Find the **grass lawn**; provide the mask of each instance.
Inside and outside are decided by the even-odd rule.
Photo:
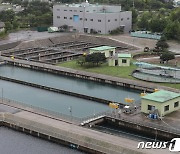
[[[74,69],[81,70],[89,72],[93,72],[96,73],[109,75],[119,77],[131,79],[135,79],[131,76],[130,77],[131,72],[138,67],[135,67],[137,66],[131,65],[127,70],[127,67],[112,67],[107,65],[107,63],[99,65],[97,68],[97,66],[91,67],[85,66],[81,66],[77,64],[76,65],[76,60],[71,61],[65,62],[57,65],[61,66],[66,67]]]
[[[76,63],[76,60],[72,60],[74,61],[70,61],[58,64],[58,66],[60,66],[74,69],[78,70],[82,70],[84,71],[97,73],[102,74],[104,74],[117,77],[126,78],[136,80],[138,79],[136,79],[130,75],[132,71],[136,69],[137,67],[134,65],[129,66],[131,67],[118,67],[120,66],[112,67],[107,65],[107,63],[101,65],[97,67],[93,66],[95,67],[81,66]],[[173,88],[180,89],[180,84],[161,83],[160,84],[160,85],[165,86],[171,87]]]

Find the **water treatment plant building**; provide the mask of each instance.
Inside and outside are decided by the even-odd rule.
[[[60,26],[66,25],[68,26],[70,31],[77,31],[87,33],[91,33],[96,32],[102,34],[107,34],[111,32],[111,31],[115,29],[120,28],[125,32],[129,32],[131,30],[132,22],[132,12],[130,11],[122,11],[120,6],[101,5],[97,4],[91,4],[86,1],[85,3],[77,4],[56,5],[54,5],[53,10],[53,26],[58,27],[62,27]]]
[[[142,97],[141,104],[141,111],[148,114],[151,111],[157,109],[159,113],[160,118],[161,117],[172,112],[180,109],[179,103],[180,99],[180,94],[169,91],[163,90],[161,90],[150,94],[148,94]]]

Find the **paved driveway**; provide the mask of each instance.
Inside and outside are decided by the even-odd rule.
[[[142,49],[144,49],[144,47],[148,47],[147,46],[151,48],[154,48],[156,44],[157,40],[148,39],[140,38],[132,37],[128,34],[123,34],[125,35],[107,36],[114,39],[116,39],[125,43],[132,44],[130,45],[134,45],[141,48]],[[172,51],[180,54],[180,43],[173,41],[168,41],[168,43],[170,47],[169,49]]]

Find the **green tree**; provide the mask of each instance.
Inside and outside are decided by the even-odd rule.
[[[154,16],[156,17],[153,17],[149,23],[149,26],[152,32],[163,32],[168,23],[167,19],[163,17],[162,18],[158,16]]]
[[[136,9],[133,8],[131,9],[132,13],[132,23],[133,25],[137,22],[138,12]]]
[[[157,48],[159,52],[166,51],[166,50],[169,46],[166,41],[166,39],[163,35],[160,40],[157,41],[156,46],[156,50]]]
[[[175,39],[180,41],[180,22],[176,20],[177,21],[171,22],[170,21],[164,31],[165,36],[169,39]]]
[[[85,64],[86,63],[85,58],[85,56],[82,56],[78,58],[77,63],[78,64],[82,65],[81,66]]]
[[[13,28],[13,29],[17,29],[19,26],[19,22],[18,24],[17,20],[15,20],[12,22]]]
[[[91,63],[99,65],[100,62],[105,62],[106,60],[105,54],[103,53],[93,53],[91,54],[90,54],[85,57],[85,61]]]
[[[160,60],[163,62],[167,61],[166,62],[167,64],[169,60],[175,59],[175,55],[173,53],[169,52],[164,52],[166,53],[162,53],[161,57],[160,55]]]
[[[170,20],[175,21],[176,21],[180,22],[180,8],[176,8],[178,9],[174,9],[171,13],[170,16]]]
[[[12,22],[14,20],[15,16],[15,12],[12,10],[3,10],[0,14],[0,20],[4,22]]]
[[[149,20],[151,17],[151,13],[149,12],[144,12],[139,19],[137,24],[140,29],[148,30],[149,28]]]
[[[6,32],[13,29],[13,25],[9,22],[5,22],[5,28]]]

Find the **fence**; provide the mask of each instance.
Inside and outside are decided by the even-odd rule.
[[[106,116],[114,119],[114,118],[131,123],[138,124],[136,125],[141,125],[147,127],[149,127],[153,129],[157,129],[172,133],[180,135],[180,129],[174,128],[171,126],[168,127],[161,124],[162,125],[154,124],[156,123],[145,122],[138,120],[136,120],[125,117],[119,116],[121,117],[116,116],[116,114],[109,112],[111,111],[106,111],[102,112],[89,116],[83,118],[79,118],[74,116],[67,115],[62,113],[52,111],[38,107],[31,105],[26,104],[12,100],[5,98],[1,98],[2,105],[3,104],[4,104],[18,108],[31,112],[48,117],[56,119],[62,120],[73,123],[77,125],[80,125],[81,123],[90,119],[93,119],[100,116]]]
[[[70,115],[64,114],[62,113],[49,110],[39,107],[27,104],[20,102],[16,102],[18,101],[11,100],[7,98],[0,98],[1,103],[6,105],[14,107],[31,112],[41,115],[49,117],[56,119],[67,121],[78,125],[82,122],[87,120],[90,119],[91,119],[98,116],[104,115],[110,111],[106,111],[102,112],[92,115],[82,118],[77,117]]]
[[[137,31],[135,32],[131,32],[131,36],[134,37],[145,38],[150,39],[154,39],[159,40],[161,37],[162,36],[154,33],[150,33],[145,31]]]

